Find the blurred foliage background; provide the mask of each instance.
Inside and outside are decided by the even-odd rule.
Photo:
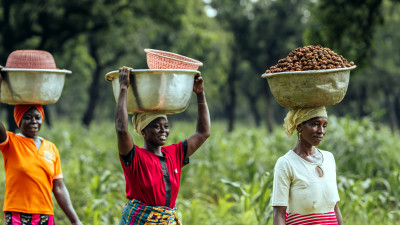
[[[73,71],[67,77],[62,96],[56,104],[46,106],[47,127],[40,133],[60,147],[67,184],[79,214],[87,224],[118,224],[121,209],[125,201],[123,175],[116,154],[116,141],[113,122],[115,105],[111,84],[104,80],[105,74],[124,65],[140,69],[147,68],[144,48],[151,48],[174,52],[200,60],[205,64],[199,68],[205,81],[205,87],[213,125],[212,137],[184,171],[177,209],[187,224],[228,224],[270,224],[271,209],[268,205],[271,188],[271,172],[277,158],[294,145],[294,140],[288,142],[281,127],[286,110],[277,104],[270,91],[266,80],[260,77],[263,72],[297,47],[319,44],[332,49],[357,65],[357,69],[352,70],[348,92],[340,104],[327,107],[333,121],[323,147],[333,152],[337,159],[342,212],[347,224],[392,224],[399,219],[399,150],[400,102],[400,7],[399,0],[139,0],[132,1],[124,0],[0,0],[0,64],[5,65],[8,56],[13,50],[26,49],[47,50],[53,54],[58,68],[64,68]],[[194,103],[184,113],[169,117],[174,125],[170,143],[186,137],[188,132],[193,132],[197,110]],[[11,130],[16,129],[12,113],[13,106],[1,104],[0,119]],[[57,218],[66,221],[64,216],[57,211]]]
[[[200,60],[205,64],[200,69],[206,82],[206,90],[213,120],[224,120],[228,131],[233,131],[238,121],[259,127],[263,125],[270,131],[281,122],[286,110],[277,104],[269,90],[267,81],[259,76],[267,69],[297,47],[319,44],[332,49],[357,65],[357,69],[351,72],[351,80],[346,98],[339,105],[328,108],[331,114],[341,116],[350,115],[356,118],[372,116],[375,121],[389,125],[393,129],[399,129],[400,121],[399,75],[400,59],[398,50],[400,35],[397,28],[400,22],[398,0],[333,0],[173,0],[169,1],[141,0],[130,1],[124,0],[54,0],[40,1],[0,0],[0,64],[5,64],[8,56],[15,49],[38,49],[50,51],[54,56],[58,67],[72,70],[72,74],[67,77],[63,93],[58,103],[47,107],[51,120],[66,118],[79,121],[87,127],[94,121],[112,120],[115,103],[111,86],[104,78],[105,74],[124,65],[140,69],[147,68],[144,48],[152,48],[174,52]],[[177,120],[193,120],[197,110],[191,106],[186,112],[177,116]],[[1,111],[8,116],[13,108],[4,104]],[[15,129],[11,115],[9,127]]]

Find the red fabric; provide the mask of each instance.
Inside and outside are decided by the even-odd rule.
[[[150,206],[165,206],[166,200],[166,192],[164,179],[159,156],[142,148],[135,146],[134,156],[131,163],[128,167],[124,165],[123,161],[121,160],[126,182],[126,195],[129,200],[136,199]],[[161,151],[164,153],[167,167],[170,179],[171,191],[170,208],[174,208],[179,189],[181,172],[181,168],[183,167],[183,160],[184,154],[182,142],[179,143],[162,147]]]
[[[303,215],[286,213],[286,224],[289,225],[316,225],[314,224],[323,225],[336,225],[338,224],[335,212],[330,212],[326,213],[318,213]]]
[[[45,117],[44,110],[42,106],[43,105],[16,105],[14,109],[14,118],[17,125],[19,127],[21,121],[23,116],[30,108],[35,107],[40,113],[43,121]]]

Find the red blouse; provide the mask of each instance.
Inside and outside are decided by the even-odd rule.
[[[174,208],[179,189],[180,181],[181,169],[184,165],[184,157],[187,147],[187,142],[186,141],[162,147],[161,151],[163,152],[164,157],[159,156],[145,149],[135,146],[131,153],[126,156],[120,156],[120,160],[123,168],[126,182],[126,195],[129,200],[136,199],[150,206],[166,206],[172,208]]]

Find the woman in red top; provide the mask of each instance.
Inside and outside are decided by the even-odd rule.
[[[82,225],[71,203],[68,191],[63,181],[59,154],[55,145],[45,139],[38,136],[45,114],[41,105],[16,105],[14,111],[14,115],[15,121],[21,132],[17,134],[6,130],[0,121],[0,150],[3,155],[6,177],[5,198],[3,207],[6,225],[26,224],[39,225],[54,225],[53,206],[51,194],[52,191],[58,203],[73,225]],[[0,74],[0,93],[2,79]]]
[[[128,130],[127,90],[130,83],[129,74],[132,69],[127,67],[123,67],[119,69],[120,92],[116,109],[116,115],[115,119],[119,154],[125,177],[127,197],[129,201],[125,206],[120,224],[144,224],[148,223],[157,224],[181,224],[175,213],[175,203],[179,189],[181,169],[184,165],[188,163],[188,157],[192,155],[206,140],[210,134],[210,124],[209,113],[204,91],[203,79],[199,76],[195,76],[193,91],[197,95],[198,109],[198,115],[196,132],[185,140],[168,146],[164,146],[168,137],[169,133],[168,121],[166,116],[162,114],[150,113],[142,113],[133,115],[133,121],[136,132],[143,136],[144,140],[144,148],[134,145],[133,140]]]

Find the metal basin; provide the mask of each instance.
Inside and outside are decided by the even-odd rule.
[[[172,114],[178,113],[184,111],[188,106],[193,90],[194,78],[196,74],[200,74],[200,72],[195,70],[186,70],[180,69],[172,70],[152,69],[154,70],[141,69],[132,70],[130,77],[130,85],[128,89],[127,102],[127,109],[129,113],[151,112],[156,111],[161,113]],[[117,101],[120,93],[119,74],[117,70],[108,73],[105,75],[106,80],[112,82],[112,84],[115,100]]]
[[[310,107],[333,105],[337,104],[342,101],[347,91],[350,74],[350,70],[356,68],[356,66],[336,69],[286,72],[263,74],[262,77],[267,78],[269,86],[274,97],[280,105],[287,108]]]
[[[65,79],[65,75],[72,72],[68,70],[40,69],[30,69],[8,68],[3,68],[1,71],[3,77],[3,81],[1,85],[1,97],[0,101],[11,105],[20,104],[42,104],[40,105],[52,104],[58,101],[63,89]]]

